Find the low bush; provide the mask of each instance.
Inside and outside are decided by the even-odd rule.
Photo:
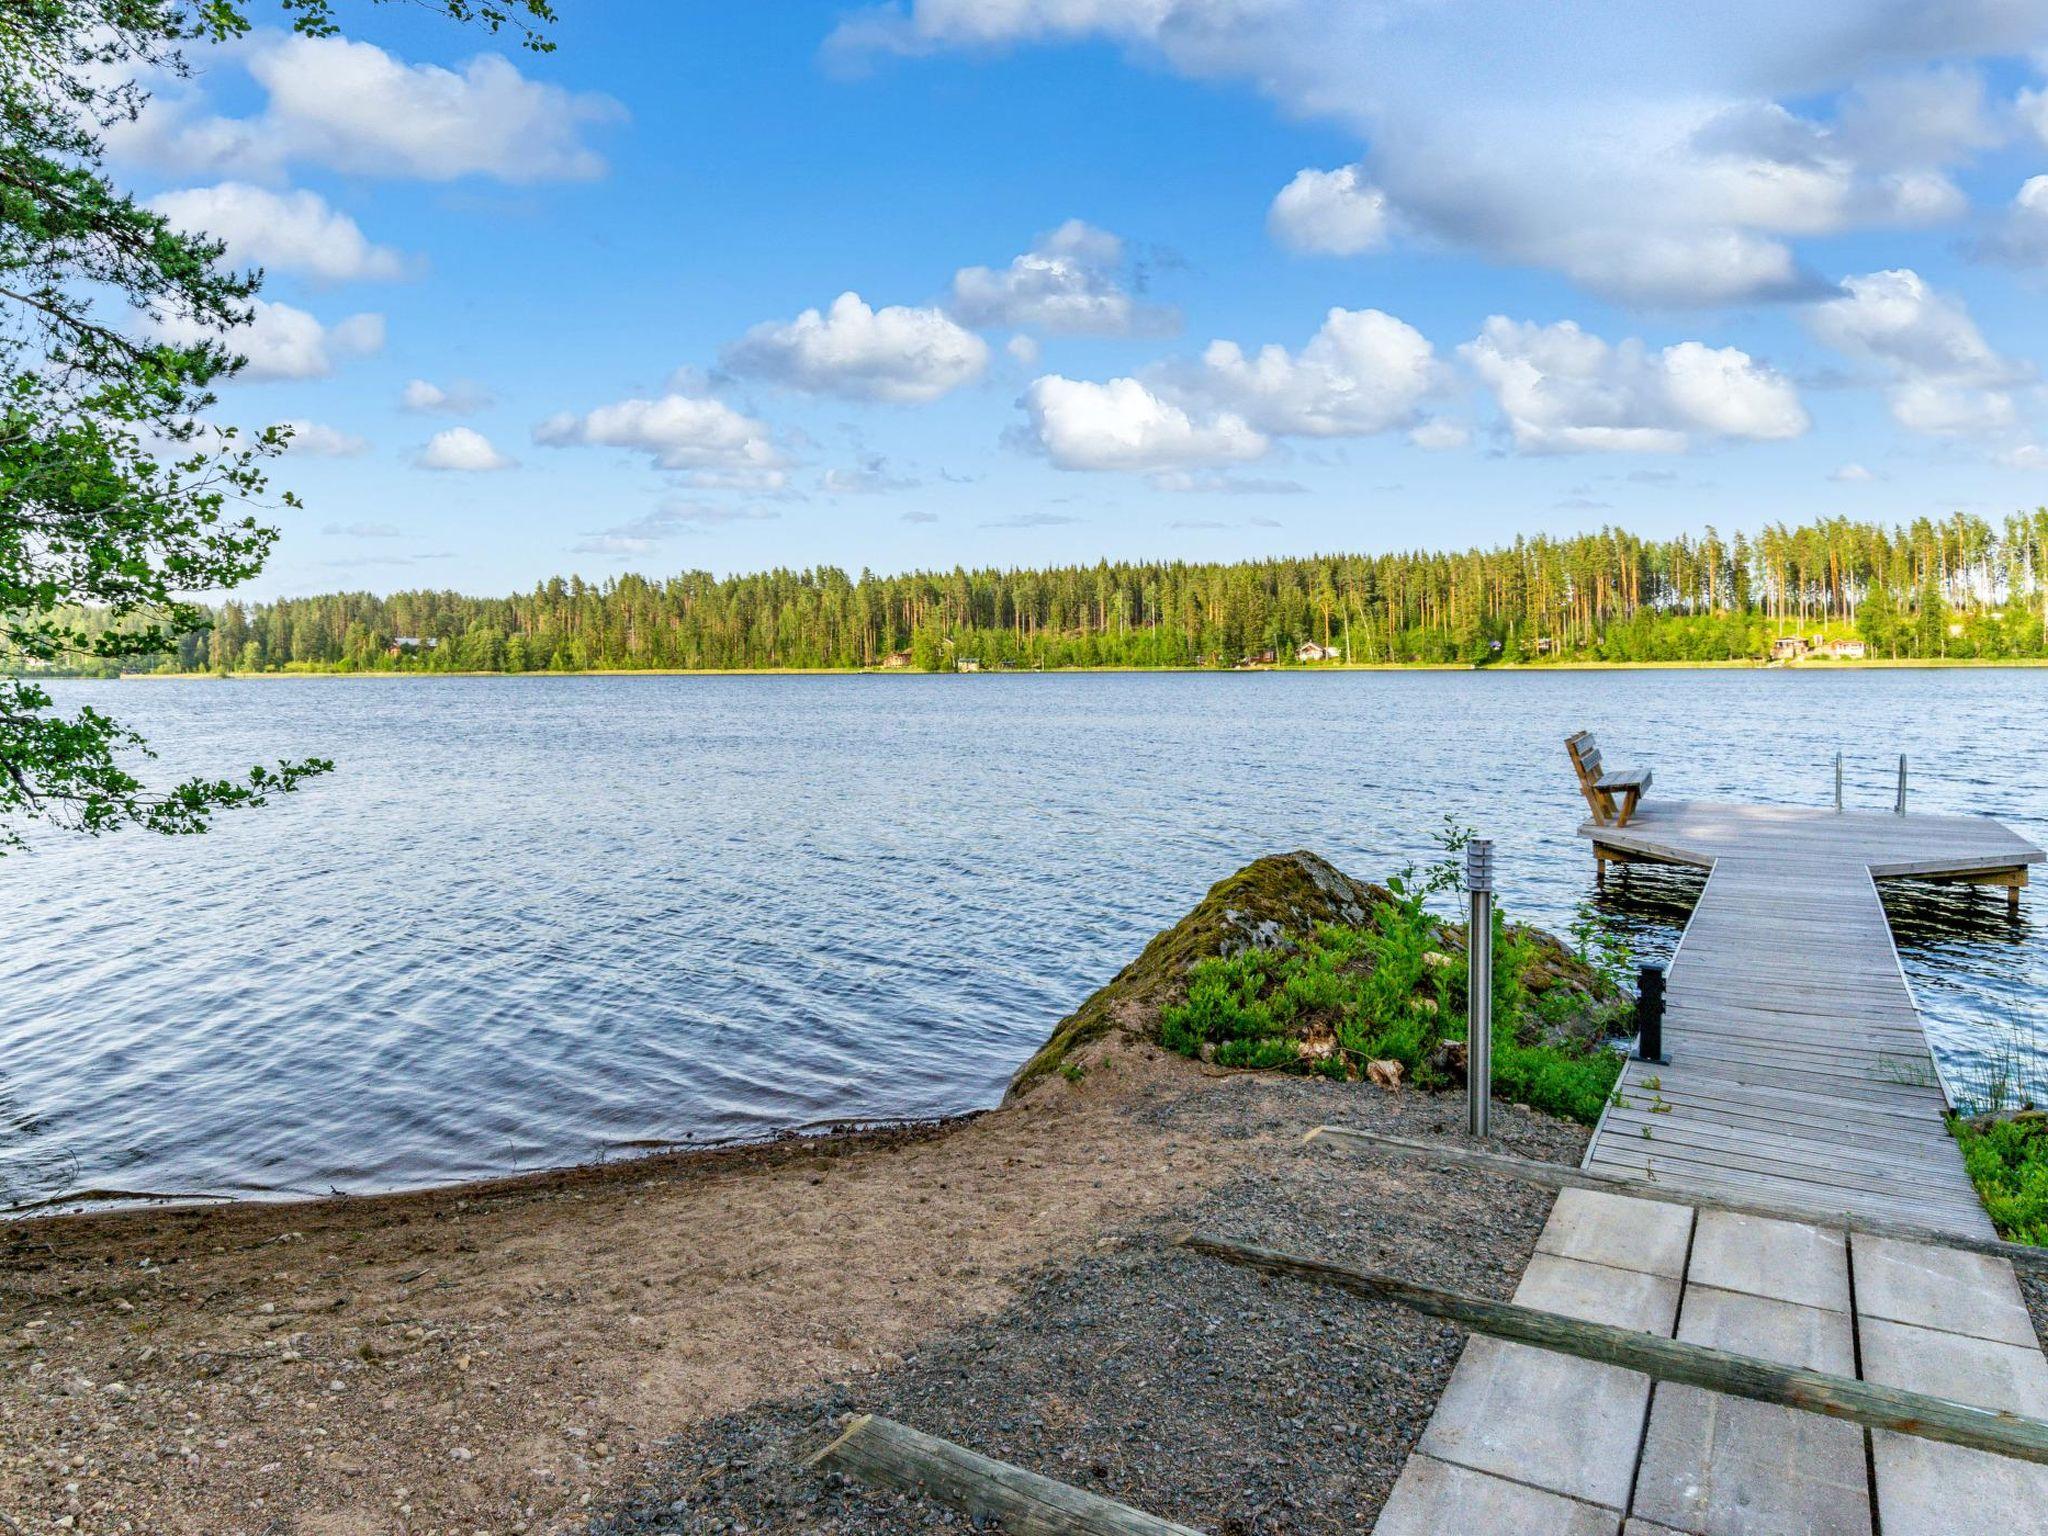
[[[1318,923],[1312,935],[1284,949],[1253,949],[1199,960],[1189,971],[1186,999],[1161,1011],[1161,1041],[1172,1050],[1232,1067],[1282,1068],[1356,1079],[1372,1061],[1398,1060],[1408,1080],[1423,1088],[1447,1087],[1462,1079],[1461,1053],[1444,1047],[1465,1038],[1468,977],[1464,929],[1430,914],[1428,898],[1454,885],[1464,834],[1447,828],[1444,860],[1422,872],[1410,869],[1393,879],[1357,925]],[[1611,1094],[1623,1061],[1605,1040],[1627,1005],[1613,973],[1616,957],[1596,949],[1580,955],[1572,977],[1561,978],[1556,944],[1506,922],[1495,912],[1493,1091],[1497,1096],[1592,1124]]]

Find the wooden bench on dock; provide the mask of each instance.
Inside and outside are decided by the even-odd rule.
[[[1652,771],[1648,769],[1604,770],[1597,740],[1590,732],[1580,731],[1567,738],[1566,746],[1582,792],[1588,803],[1595,821],[1603,825],[1625,827],[1633,816],[1642,797],[1652,784]]]

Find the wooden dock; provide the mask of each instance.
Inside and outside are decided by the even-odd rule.
[[[1649,803],[1623,828],[1588,821],[1580,827],[1602,861],[1681,863],[1711,872],[1669,969],[1664,1037],[1669,1066],[1631,1061],[1585,1156],[1589,1170],[1735,1195],[1761,1191],[1818,1211],[1843,1210],[1987,1236],[1991,1230],[1940,1117],[1947,1105],[1874,881],[1888,878],[1969,880],[2017,889],[2043,852],[1988,819],[1699,803]]]
[[[1574,1189],[1561,1193],[1514,1299],[1550,1311],[2038,1418],[2048,1417],[2048,1367],[2008,1259],[1842,1229],[1828,1215],[1895,1221],[1962,1236],[1992,1235],[1940,1115],[1947,1106],[1874,882],[1885,877],[1973,881],[2018,890],[2042,851],[1984,819],[1649,801],[1622,827],[1594,820],[1582,825],[1602,863],[1682,863],[1710,872],[1668,974],[1663,1066],[1631,1060],[1585,1156],[1587,1171],[1659,1186],[1660,1202]],[[1574,1536],[1936,1536],[1957,1531],[2043,1530],[2048,1467],[1728,1396],[1497,1339],[1474,1336],[1376,1524],[1377,1536],[1496,1530]],[[1804,1207],[1814,1221],[1780,1220],[1716,1209],[1715,1199]]]

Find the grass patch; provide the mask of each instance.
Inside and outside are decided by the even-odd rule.
[[[1978,1066],[1957,1073],[1952,1089],[1957,1111],[1948,1121],[1978,1195],[2000,1236],[2010,1241],[2048,1247],[2048,1114],[2038,1107],[2048,1100],[2048,1034],[2039,1023],[2009,1022],[1991,1031]]]
[[[1999,1235],[2009,1241],[2048,1246],[2048,1116],[2024,1113],[2014,1118],[1979,1122],[1953,1116],[1949,1125],[1961,1149],[1968,1172]]]
[[[1312,934],[1286,949],[1255,949],[1197,961],[1189,972],[1186,999],[1161,1011],[1161,1042],[1179,1053],[1233,1067],[1287,1069],[1357,1079],[1372,1060],[1400,1061],[1407,1080],[1423,1088],[1447,1088],[1462,1078],[1456,1052],[1444,1048],[1465,1037],[1468,978],[1463,929],[1436,919],[1425,906],[1430,896],[1457,883],[1457,864],[1449,857],[1421,874],[1411,869],[1393,879],[1359,925],[1317,923]],[[1591,1125],[1596,1121],[1621,1071],[1622,1059],[1602,1041],[1604,1030],[1583,1028],[1587,1014],[1617,1015],[1624,1003],[1604,955],[1582,955],[1590,982],[1554,985],[1556,966],[1529,932],[1506,923],[1496,909],[1494,944],[1494,1094]],[[1445,837],[1447,855],[1454,855],[1461,839],[1454,832]]]

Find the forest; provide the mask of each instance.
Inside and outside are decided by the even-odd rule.
[[[1275,558],[1226,563],[1153,562],[852,575],[832,567],[723,576],[695,570],[669,577],[553,578],[520,595],[481,598],[443,591],[353,592],[218,606],[209,627],[184,636],[173,655],[140,659],[128,670],[554,672],[651,669],[1225,667],[1269,659],[1288,666],[1311,644],[1358,665],[1762,660],[1782,636],[1859,640],[1871,659],[1995,659],[2048,657],[2048,508],[1991,522],[1961,514],[1894,527],[1842,518],[1742,533],[1647,539],[1613,528],[1569,538],[1529,537],[1492,549]]]

